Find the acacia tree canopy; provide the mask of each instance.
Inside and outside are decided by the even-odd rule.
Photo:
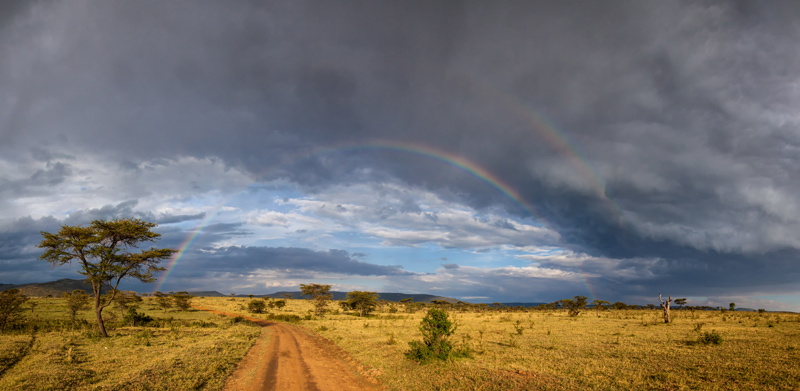
[[[303,295],[311,296],[315,303],[315,314],[320,315],[326,311],[327,304],[332,298],[332,294],[330,293],[331,285],[313,284],[300,284],[300,288]]]
[[[118,218],[111,220],[94,220],[87,227],[62,225],[57,233],[40,232],[44,238],[38,247],[46,250],[39,258],[48,262],[55,267],[77,261],[80,265],[79,273],[85,276],[87,281],[91,283],[94,295],[94,308],[99,328],[103,337],[108,337],[102,317],[102,310],[114,301],[120,281],[127,278],[133,278],[146,283],[156,281],[155,273],[166,270],[158,265],[162,260],[170,258],[177,250],[152,248],[135,252],[140,244],[147,242],[155,242],[161,235],[150,230],[158,225],[138,219],[126,218]],[[108,299],[101,300],[101,288],[108,285],[112,292]]]
[[[346,303],[349,308],[359,311],[359,316],[363,316],[368,314],[376,308],[377,304],[378,295],[376,292],[362,291],[352,291],[347,293]]]

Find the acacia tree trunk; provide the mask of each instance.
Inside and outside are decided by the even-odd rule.
[[[659,300],[661,303],[661,308],[663,309],[664,315],[664,319],[665,323],[669,323],[671,322],[670,313],[670,303],[672,302],[671,295],[668,296],[669,298],[667,302],[664,302],[662,299],[661,294],[659,294]]]
[[[108,335],[104,323],[102,316],[102,311],[105,306],[101,305],[101,298],[100,296],[102,287],[102,283],[99,284],[93,281],[92,282],[94,295],[95,297],[95,311],[99,329],[102,337],[106,338]]]
[[[102,317],[102,313],[103,307],[100,306],[100,300],[99,296],[96,296],[95,303],[95,311],[98,324],[100,332],[103,338],[104,337],[108,337],[108,335],[104,325],[104,322]]]

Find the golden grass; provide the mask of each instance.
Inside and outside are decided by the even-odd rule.
[[[586,311],[577,317],[569,317],[565,311],[533,311],[522,313],[498,313],[450,312],[459,327],[453,340],[474,350],[473,359],[461,359],[453,362],[419,365],[404,358],[408,343],[422,338],[418,327],[425,312],[388,314],[384,312],[368,319],[346,314],[329,314],[321,318],[300,322],[302,326],[335,342],[363,365],[363,373],[377,377],[389,390],[464,390],[552,389],[559,390],[590,389],[629,389],[633,390],[654,389],[684,390],[699,389],[740,389],[787,390],[800,388],[800,315],[788,314],[700,311],[673,311],[673,324],[664,324],[659,310],[612,310],[602,312]],[[313,307],[307,300],[289,300],[286,310],[273,312],[306,315]],[[240,298],[233,302],[228,299],[207,299],[206,305],[232,311],[249,300]],[[698,343],[699,336],[714,330],[724,339],[720,345]]]
[[[98,338],[91,311],[81,312],[81,318],[89,321],[73,330],[68,321],[68,316],[61,299],[35,299],[40,302],[36,309],[36,316],[39,320],[40,330],[27,329],[11,335],[3,335],[0,347],[0,390],[42,390],[55,389],[96,390],[184,390],[191,389],[220,390],[238,362],[252,345],[260,333],[260,329],[244,323],[232,324],[231,319],[214,315],[204,311],[169,312],[165,314],[150,303],[145,303],[139,310],[155,317],[173,317],[172,322],[164,322],[164,327],[113,327],[110,338]],[[26,352],[25,345],[31,346]],[[12,363],[3,367],[6,362]]]
[[[380,313],[366,319],[336,311],[321,317],[312,317],[313,305],[309,300],[287,300],[286,308],[269,310],[271,314],[294,314],[311,320],[301,320],[300,327],[325,337],[339,345],[359,363],[361,374],[378,379],[388,390],[527,390],[531,389],[658,390],[718,389],[723,390],[800,390],[800,315],[792,314],[696,311],[673,311],[674,323],[664,324],[657,310],[585,311],[577,319],[561,311],[497,312],[449,312],[459,328],[452,340],[473,350],[473,358],[421,365],[404,358],[410,341],[420,340],[419,324],[425,312],[405,313]],[[139,310],[163,320],[163,327],[113,327],[107,340],[96,337],[92,311],[81,312],[82,323],[73,331],[61,299],[37,299],[36,314],[26,314],[43,325],[38,331],[25,330],[3,335],[0,344],[0,389],[156,390],[221,389],[227,377],[258,336],[260,329],[203,311],[163,311],[147,300]],[[266,319],[270,314],[247,314],[247,298],[194,298],[194,305]],[[702,335],[713,330],[722,337],[721,345],[698,343]]]

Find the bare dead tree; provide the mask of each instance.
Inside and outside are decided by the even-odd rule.
[[[670,313],[670,303],[672,302],[671,295],[668,295],[669,298],[667,302],[662,301],[662,296],[663,295],[659,294],[659,300],[661,303],[660,305],[664,312],[664,319],[665,323],[669,323],[671,322]]]

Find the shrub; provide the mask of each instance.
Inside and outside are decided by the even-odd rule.
[[[299,316],[295,314],[270,314],[268,317],[269,320],[284,321],[284,322],[295,323],[299,322],[302,318]]]
[[[698,343],[706,345],[712,344],[717,345],[721,344],[723,340],[721,335],[715,330],[710,331],[712,332],[704,332],[698,339]]]
[[[461,357],[468,357],[470,352],[466,349],[456,349],[448,338],[456,332],[456,326],[450,320],[446,311],[435,308],[431,308],[421,322],[420,326],[420,330],[423,335],[423,341],[414,341],[410,342],[410,350],[405,354],[409,358],[421,362],[426,362],[434,359],[445,360]]]
[[[124,324],[130,324],[130,326],[134,326],[138,325],[142,326],[147,324],[153,321],[153,318],[143,313],[137,312],[135,308],[129,306],[127,313],[124,318]]]
[[[261,313],[265,312],[266,304],[264,301],[260,300],[253,300],[248,303],[247,307],[250,312],[255,313]]]

